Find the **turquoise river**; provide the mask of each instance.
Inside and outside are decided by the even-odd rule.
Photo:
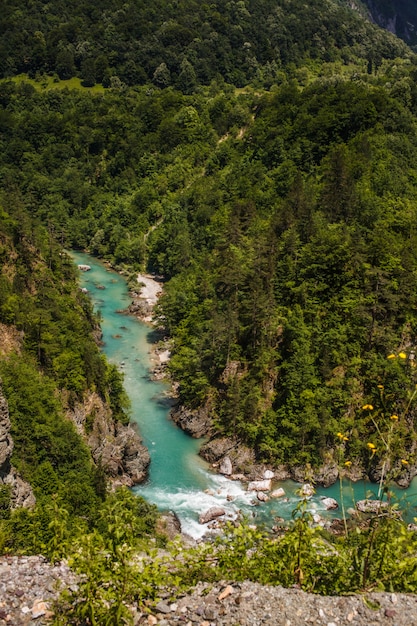
[[[286,498],[276,499],[254,506],[254,493],[247,492],[244,485],[213,473],[210,468],[197,454],[201,442],[184,434],[169,418],[170,406],[169,388],[166,383],[154,381],[150,378],[152,328],[134,317],[117,312],[127,308],[130,302],[126,282],[122,276],[110,270],[96,259],[84,253],[70,252],[75,264],[88,264],[92,270],[80,273],[80,286],[87,289],[96,310],[100,312],[103,335],[103,351],[111,362],[116,364],[124,374],[124,383],[131,402],[131,421],[137,424],[144,443],[150,451],[151,459],[149,477],[146,483],[133,489],[161,509],[175,511],[181,521],[183,531],[197,538],[205,534],[206,528],[198,523],[198,516],[212,506],[217,505],[224,507],[231,520],[241,511],[256,522],[264,522],[272,527],[275,517],[288,519],[299,501],[296,490],[301,486],[288,480],[273,485],[285,488]],[[363,499],[371,492],[377,493],[378,486],[360,481],[343,485],[343,499],[346,510],[352,505],[354,500]],[[417,481],[413,482],[408,490],[394,490],[401,507],[407,509],[407,519],[412,520],[417,513]],[[308,503],[312,511],[324,515],[323,496],[333,497],[340,502],[340,485],[336,484],[326,489],[318,488],[316,494]],[[324,514],[340,515],[340,510]]]

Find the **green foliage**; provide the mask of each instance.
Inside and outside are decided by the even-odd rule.
[[[11,489],[10,485],[0,485],[0,520],[7,519],[10,517],[11,501]]]
[[[64,592],[55,617],[55,624],[74,624],[109,625],[133,622],[129,608],[130,604],[140,604],[154,600],[158,597],[158,588],[169,581],[169,575],[156,554],[154,538],[150,540],[150,535],[154,531],[156,518],[156,509],[131,493],[126,489],[120,489],[109,497],[99,512],[97,526],[92,532],[78,538],[77,545],[70,559],[70,566],[82,576],[77,592]]]
[[[187,94],[193,93],[198,86],[222,80],[240,87],[253,80],[269,85],[282,75],[282,67],[295,74],[304,63],[312,67],[322,61],[338,62],[342,66],[351,61],[374,71],[384,59],[407,54],[406,46],[387,33],[383,36],[369,21],[340,2],[311,0],[307,3],[295,0],[277,2],[273,0],[214,2],[209,5],[191,0],[174,4],[155,0],[151,3],[102,2],[98,7],[89,0],[82,2],[55,0],[46,7],[39,1],[30,3],[6,1],[0,23],[0,75],[6,77],[24,72],[39,79],[44,73],[55,74],[61,79],[70,79],[77,75],[87,87],[98,81],[113,89],[152,81],[157,87],[165,88],[171,85]]]

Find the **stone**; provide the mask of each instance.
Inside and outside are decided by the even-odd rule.
[[[265,492],[257,492],[257,497],[260,502],[268,502],[270,498],[269,497]]]
[[[385,502],[382,502],[378,500],[372,500],[367,499],[361,500],[356,502],[356,507],[358,511],[365,513],[377,513],[387,508],[389,503]]]
[[[157,618],[156,617],[152,615],[148,615],[147,621],[150,626],[155,626],[158,622]]]
[[[327,510],[333,510],[338,509],[339,506],[337,501],[333,498],[327,497],[322,499],[322,502],[326,509]]]
[[[277,489],[271,492],[271,498],[280,498],[285,496],[285,490],[281,487]]]
[[[79,270],[85,272],[89,271],[91,270],[91,266],[84,264],[79,264],[78,267]]]
[[[309,483],[303,484],[300,490],[302,496],[310,497],[314,495],[315,491],[314,487]]]
[[[265,479],[267,480],[257,481],[253,481],[249,482],[248,487],[248,491],[269,491],[271,488],[271,479]]]
[[[171,608],[168,605],[161,601],[162,602],[158,602],[155,607],[155,610],[159,612],[159,613],[168,614],[171,612]]]
[[[226,512],[224,508],[219,506],[213,506],[204,513],[199,516],[199,523],[201,524],[205,524],[219,517],[223,516]]]
[[[228,476],[232,475],[233,471],[232,464],[231,460],[229,456],[225,456],[221,461],[220,463],[219,472],[224,475]]]
[[[264,474],[263,475],[264,479],[273,479],[274,477],[274,472],[270,470],[265,470]]]
[[[234,481],[244,481],[246,480],[246,476],[242,474],[232,474],[229,478]]]
[[[39,600],[35,600],[35,601],[32,608],[32,617],[35,619],[39,617],[44,616],[49,610],[48,604],[44,601],[40,599]]]
[[[223,600],[233,593],[234,591],[233,587],[231,585],[227,585],[219,595],[218,598],[219,601]]]

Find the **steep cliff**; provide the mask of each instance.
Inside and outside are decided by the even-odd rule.
[[[77,430],[89,446],[94,462],[101,467],[113,486],[123,485],[130,486],[142,482],[146,479],[150,458],[148,450],[142,443],[140,436],[131,425],[125,425],[115,421],[109,408],[96,393],[88,393],[82,402],[78,402],[72,409],[67,409],[67,415],[74,424]]]
[[[10,495],[10,499],[11,508],[25,507],[29,508],[35,505],[35,498],[31,486],[21,478],[17,471],[11,464],[11,457],[14,446],[12,438],[10,434],[11,425],[10,421],[7,401],[3,393],[2,387],[0,382],[0,486],[9,486],[11,490]]]
[[[416,4],[407,0],[364,0],[364,4],[367,6],[371,19],[377,24],[402,39],[410,45],[417,46],[417,9]]]

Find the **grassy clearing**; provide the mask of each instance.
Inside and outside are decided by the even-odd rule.
[[[45,91],[57,89],[62,90],[66,89],[73,90],[81,90],[93,93],[102,93],[106,90],[101,84],[97,84],[92,87],[86,87],[82,86],[80,78],[74,77],[68,80],[61,80],[58,78],[53,76],[43,75],[34,79],[25,74],[21,74],[16,76],[3,79],[3,81],[12,81],[17,84],[26,83],[30,84],[39,91]]]

